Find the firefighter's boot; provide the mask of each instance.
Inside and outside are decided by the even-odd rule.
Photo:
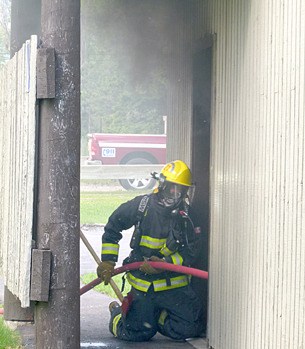
[[[115,309],[120,307],[119,303],[115,301],[112,301],[109,305],[109,310],[111,314],[112,314]]]

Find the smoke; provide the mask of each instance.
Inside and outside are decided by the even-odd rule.
[[[82,106],[83,126],[92,132],[101,131],[105,132],[162,133],[164,129],[163,115],[167,115],[167,96],[169,75],[171,59],[174,55],[173,37],[176,33],[180,21],[178,18],[181,12],[181,6],[184,2],[180,0],[96,0],[88,1],[82,0]],[[88,130],[83,130],[84,134]]]
[[[1,28],[6,34],[9,38],[10,33],[11,17],[10,19],[11,7],[11,0],[1,0],[0,3],[0,24]]]
[[[3,59],[3,56],[9,56],[10,42],[11,19],[11,0],[1,0],[0,3],[0,53]]]
[[[181,1],[165,0],[99,0],[97,1],[83,2],[84,6],[94,7],[96,10],[94,21],[99,23],[98,31],[99,39],[99,45],[115,52],[119,64],[123,67],[129,67],[130,77],[134,82],[142,82],[157,71],[166,72],[171,52],[171,39],[173,30],[177,24],[175,16],[174,5]]]

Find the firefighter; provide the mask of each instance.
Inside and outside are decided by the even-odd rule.
[[[117,302],[111,302],[109,306],[111,315],[109,328],[111,333],[117,338],[128,341],[148,341],[158,332],[177,341],[201,335],[203,329],[202,314],[202,305],[191,286],[189,276],[153,268],[147,261],[159,261],[180,265],[191,266],[196,253],[196,246],[200,228],[195,226],[191,217],[190,192],[193,187],[190,169],[182,160],[176,160],[165,165],[158,177],[158,187],[151,194],[138,196],[118,207],[111,215],[105,227],[102,239],[102,249],[101,262],[97,269],[98,276],[107,284],[112,276],[119,252],[119,242],[122,237],[121,232],[135,225],[135,229],[131,241],[131,254],[124,260],[123,264],[139,261],[144,261],[139,270],[134,270],[127,273],[127,279],[132,288],[120,307]]]

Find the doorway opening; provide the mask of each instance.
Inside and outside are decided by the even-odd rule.
[[[212,67],[212,41],[208,40],[208,45],[206,42],[202,44],[199,50],[194,53],[193,58],[193,105],[192,128],[192,169],[194,181],[196,185],[196,190],[193,205],[201,230],[200,251],[195,267],[208,271],[208,265],[209,227],[210,207],[209,203],[210,167],[210,132],[211,110]],[[193,283],[194,288],[201,298],[203,303],[204,311],[204,326],[207,327],[208,299],[208,282],[205,280],[194,278]]]

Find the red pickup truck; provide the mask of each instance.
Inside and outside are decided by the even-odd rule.
[[[88,135],[89,136],[88,147],[89,153],[88,164],[114,165],[117,164],[165,164],[166,160],[166,134],[119,134],[93,133]],[[151,188],[154,184],[154,180],[149,178],[150,179],[119,179],[120,183],[126,190],[145,189]]]

